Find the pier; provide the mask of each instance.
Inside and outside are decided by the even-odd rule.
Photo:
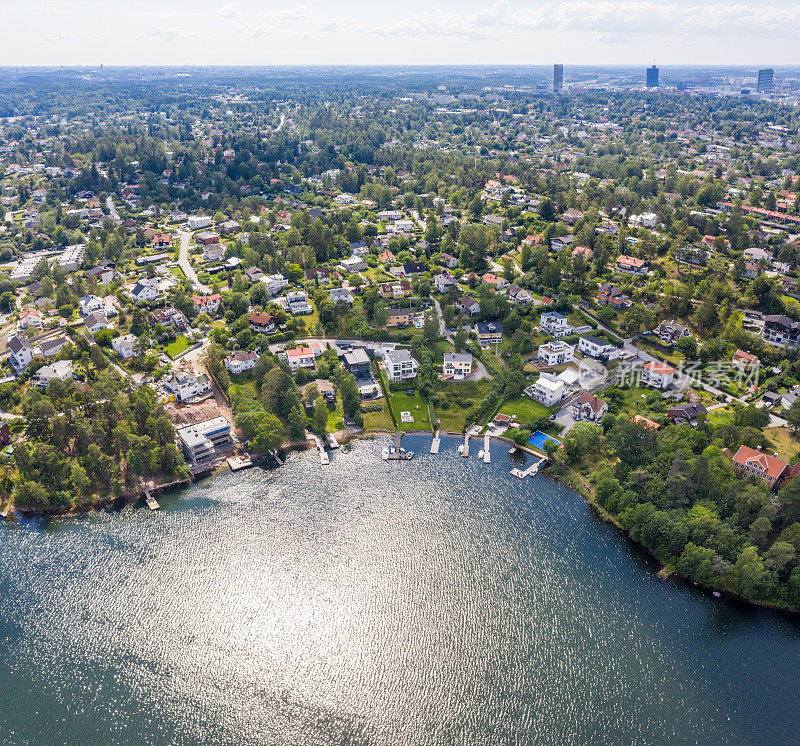
[[[307,430],[306,434],[308,438],[314,441],[318,450],[321,465],[327,465],[331,462],[329,456],[325,449],[324,444],[321,438],[315,434]]]
[[[440,436],[440,432],[441,431],[437,430],[433,440],[430,447],[430,454],[438,454],[440,446],[441,441]]]
[[[541,460],[536,461],[524,470],[521,470],[517,468],[512,469],[510,472],[513,476],[523,479],[528,476],[535,476],[538,472],[538,468],[547,460],[544,458],[539,459]]]
[[[156,499],[152,495],[149,491],[145,491],[145,498],[147,505],[151,511],[159,510],[160,506]]]
[[[466,458],[469,454],[469,434],[465,432],[463,449],[462,456]]]
[[[331,449],[339,449],[339,444],[337,440],[334,435],[331,433],[327,435],[327,440],[329,445]]]
[[[236,472],[251,467],[253,464],[250,458],[244,456],[230,457],[226,460],[231,471]]]
[[[484,435],[483,458],[483,462],[487,464],[491,463],[490,444],[490,436],[487,434]]]

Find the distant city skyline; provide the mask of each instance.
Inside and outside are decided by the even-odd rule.
[[[434,5],[414,0],[399,6],[382,1],[343,0],[334,7],[319,0],[299,0],[285,4],[252,0],[174,0],[170,3],[147,0],[124,6],[97,0],[36,0],[8,5],[3,12],[4,43],[0,53],[0,65],[108,65],[461,64],[552,64],[556,58],[568,65],[650,65],[655,56],[660,65],[756,65],[764,68],[798,63],[797,42],[800,6],[789,0],[704,5],[696,0],[567,0],[561,3],[524,0],[462,1],[442,0]]]

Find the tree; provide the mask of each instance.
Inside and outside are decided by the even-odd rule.
[[[731,571],[731,575],[736,591],[746,598],[753,598],[758,597],[761,591],[765,572],[764,564],[755,547],[751,545],[744,548],[740,553]]]
[[[327,432],[328,409],[324,399],[321,395],[317,397],[314,407],[313,426],[314,431],[321,436],[325,436]]]
[[[800,427],[800,397],[794,401],[789,409],[784,416],[794,432],[796,433]]]
[[[278,450],[281,445],[283,437],[283,427],[278,418],[271,414],[267,413],[260,413],[255,426],[255,431],[251,440],[251,447],[256,453],[263,454]]]

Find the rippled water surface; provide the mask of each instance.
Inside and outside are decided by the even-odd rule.
[[[491,466],[456,455],[456,441],[444,439],[439,456],[428,455],[429,435],[403,440],[420,455],[411,463],[384,463],[378,458],[383,442],[359,442],[321,468],[314,453],[292,455],[283,469],[225,474],[163,499],[160,513],[138,506],[81,517],[0,525],[0,742],[18,744],[540,744],[796,744],[800,730],[800,623],[785,615],[750,609],[655,576],[653,565],[611,528],[596,520],[578,495],[546,478],[516,480],[505,447],[494,445]]]

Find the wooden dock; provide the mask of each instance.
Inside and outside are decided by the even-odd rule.
[[[469,434],[465,432],[464,440],[462,456],[467,458],[469,454]]]
[[[314,433],[307,431],[307,437],[314,441],[318,450],[321,465],[327,465],[331,462],[329,456],[325,449],[322,439]]]
[[[159,510],[160,506],[156,499],[152,495],[148,490],[145,494],[145,498],[147,505],[151,511]]]
[[[435,435],[431,444],[430,451],[431,454],[438,454],[441,442],[440,437],[440,432],[441,431],[437,430]]]
[[[237,456],[229,458],[226,460],[231,471],[236,472],[253,466],[253,464],[250,458]]]
[[[487,464],[491,463],[490,444],[490,437],[487,433],[484,436],[483,458],[483,462]]]
[[[334,435],[331,433],[327,435],[327,440],[330,448],[335,449],[339,449],[339,444],[337,440]]]

